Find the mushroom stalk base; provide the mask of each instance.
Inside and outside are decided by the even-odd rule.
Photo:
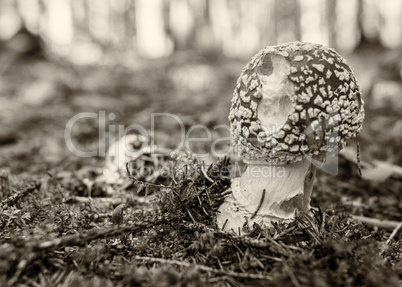
[[[271,226],[271,222],[284,221],[289,221],[295,218],[296,212],[307,212],[310,208],[309,204],[315,169],[311,168],[311,163],[306,160],[286,165],[274,165],[250,164],[240,178],[232,179],[231,188],[232,192],[219,209],[217,220],[218,227],[223,230],[228,231],[232,230],[237,233],[242,230],[243,226],[247,223],[250,228],[255,223],[267,227]]]

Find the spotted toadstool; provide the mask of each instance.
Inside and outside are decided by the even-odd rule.
[[[239,77],[234,93],[229,117],[235,148],[248,166],[241,177],[232,179],[231,194],[220,207],[217,222],[221,229],[238,231],[247,223],[251,226],[254,222],[267,226],[273,221],[292,220],[297,212],[307,212],[310,207],[310,198],[316,167],[331,153],[344,147],[348,139],[355,138],[362,128],[364,113],[360,90],[351,68],[341,56],[332,49],[316,44],[296,42],[263,48],[246,66]]]

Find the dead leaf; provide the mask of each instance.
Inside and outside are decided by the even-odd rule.
[[[378,182],[382,182],[389,178],[389,177],[393,177],[402,178],[402,167],[392,164],[388,162],[377,160],[373,160],[369,163],[363,161],[362,160],[360,164],[362,168],[362,178],[369,181]],[[339,154],[349,161],[357,164],[356,151],[349,147],[344,149]]]
[[[369,168],[366,168],[362,170],[362,177],[367,180],[377,182],[382,182],[389,178],[389,177],[394,176],[400,178],[402,178],[402,168],[400,167],[387,162],[377,160],[373,160],[373,166]]]
[[[123,210],[125,206],[125,204],[119,204],[114,210],[112,214],[112,223],[116,225],[123,223]]]

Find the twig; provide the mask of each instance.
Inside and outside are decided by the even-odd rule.
[[[193,222],[194,223],[196,223],[196,221],[189,209],[188,209],[180,198],[180,196],[176,191],[172,189],[173,194],[174,194],[181,205],[183,209],[185,209]]]
[[[356,146],[356,154],[357,152],[356,156],[357,166],[358,172],[360,177],[362,177],[362,172],[360,164],[361,163],[360,154],[360,145],[358,140],[357,139]]]
[[[212,203],[209,192],[210,188],[209,186],[206,190],[205,188],[205,190],[210,207],[211,205],[212,207]]]
[[[379,219],[366,217],[362,216],[352,215],[352,218],[355,220],[359,221],[368,225],[375,226],[379,228],[388,229],[395,229],[400,223],[400,222],[388,220],[381,220]]]
[[[209,177],[205,171],[204,166],[201,162],[200,167],[201,165],[201,170],[203,174],[206,179],[213,183],[215,181],[213,180]]]
[[[160,218],[160,219],[148,221],[138,222],[134,224],[129,224],[121,225],[114,227],[92,230],[85,234],[71,235],[42,242],[36,243],[31,246],[32,249],[38,249],[42,250],[56,248],[63,246],[82,245],[96,239],[101,239],[113,237],[126,233],[131,232],[135,232],[140,230],[148,226],[160,224],[167,221],[170,222],[173,218],[165,219],[167,218]]]
[[[126,202],[128,198],[112,197],[89,197],[75,196],[71,196],[66,199],[66,203],[73,203],[77,202],[82,203],[88,203],[92,202],[96,204],[99,203],[107,203],[112,205],[116,205],[116,206],[120,204],[126,203]],[[146,198],[140,197],[135,197],[130,199],[133,200],[139,203],[144,203],[148,201]]]
[[[87,234],[71,235],[42,242],[39,243],[33,246],[33,249],[39,249],[44,250],[56,248],[63,246],[79,245],[83,245],[93,240],[97,239],[113,237],[127,232],[134,232],[139,230],[147,226],[149,224],[139,223],[133,226],[120,226],[115,228],[111,228],[101,229],[90,232]]]
[[[284,268],[286,272],[290,278],[293,285],[293,286],[297,287],[301,287],[301,286],[298,280],[297,279],[297,278],[291,269],[286,262],[285,260],[284,263]]]
[[[395,228],[386,242],[386,244],[389,244],[393,238],[394,236],[395,238],[395,236],[401,228],[402,226],[402,220]]]
[[[321,244],[322,243],[322,239],[320,237],[320,233],[317,227],[314,223],[312,218],[307,214],[304,214],[303,213],[302,218],[296,217],[296,219],[300,228],[308,233],[309,236],[314,239],[317,243]]]
[[[253,214],[250,219],[253,219],[257,214],[261,207],[265,197],[266,190],[264,188],[263,191],[261,199],[258,206],[256,210]]]
[[[27,265],[31,262],[37,258],[38,254],[34,253],[29,253],[27,256],[18,263],[17,268],[14,274],[11,279],[7,282],[9,286],[14,286],[20,276]]]
[[[15,192],[14,194],[8,197],[0,202],[0,206],[9,205],[9,206],[13,204],[20,199],[36,190],[40,190],[39,189],[41,185],[40,183],[36,183],[36,184],[25,187],[23,190]]]
[[[159,263],[163,264],[176,265],[189,268],[189,267],[194,266],[200,270],[206,272],[210,272],[216,274],[224,275],[244,279],[251,279],[271,281],[273,277],[268,275],[248,273],[242,273],[226,270],[221,270],[209,267],[199,264],[192,264],[185,262],[160,258],[138,256],[137,255],[133,257],[137,260],[141,260],[153,263]]]
[[[76,196],[71,196],[67,198],[66,199],[66,203],[108,203],[114,205],[118,205],[124,203],[125,203],[126,200],[122,198],[112,198],[102,197],[100,198]]]
[[[228,219],[226,219],[223,225],[221,230],[225,230],[224,229],[228,221]]]
[[[147,187],[150,186],[154,187],[159,188],[173,189],[173,187],[164,185],[162,184],[156,184],[139,180],[132,175],[130,171],[128,166],[129,166],[127,162],[126,167],[126,169],[128,177],[135,183],[133,184],[141,184]]]

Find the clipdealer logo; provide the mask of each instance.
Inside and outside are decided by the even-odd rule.
[[[119,167],[123,168],[130,159],[135,159],[142,155],[144,152],[157,153],[155,141],[155,135],[157,128],[157,119],[161,121],[171,121],[175,122],[175,128],[179,128],[180,137],[179,142],[175,148],[168,151],[168,155],[172,155],[184,150],[190,152],[197,158],[202,159],[211,156],[217,158],[225,156],[234,156],[238,151],[234,147],[234,140],[229,125],[216,125],[211,129],[204,125],[198,124],[192,126],[186,130],[185,125],[182,119],[176,115],[169,113],[150,113],[150,131],[138,124],[132,124],[128,126],[113,124],[106,124],[107,119],[112,122],[116,119],[116,115],[112,113],[107,114],[103,109],[97,113],[93,112],[85,112],[75,115],[67,122],[64,135],[66,145],[70,152],[79,157],[102,157],[111,156],[117,158]],[[334,115],[319,122],[314,120],[304,131],[302,145],[308,147],[302,150],[305,158],[318,168],[332,175],[338,174],[338,135],[336,127],[339,124]],[[97,149],[90,151],[82,151],[74,145],[73,140],[72,132],[74,125],[84,119],[95,119],[98,123],[98,144]],[[142,146],[138,149],[129,148],[126,142],[121,143],[114,149],[109,149],[120,139],[131,133],[141,136]],[[311,139],[317,140],[317,136],[321,142],[317,145],[319,149],[321,145],[331,146],[332,148],[322,153],[320,157],[313,156],[303,151],[311,149]],[[209,143],[210,148],[208,152],[193,151],[190,144],[194,142],[197,143]],[[206,135],[202,137],[195,137],[191,135],[196,131],[201,132]],[[325,130],[330,129],[334,130],[327,138],[327,142],[325,142]],[[273,133],[281,128],[281,127],[270,127],[269,132]],[[213,134],[227,134],[227,136],[217,138],[213,138]],[[235,163],[235,171],[242,173],[242,168]],[[222,151],[222,146],[228,147]]]

